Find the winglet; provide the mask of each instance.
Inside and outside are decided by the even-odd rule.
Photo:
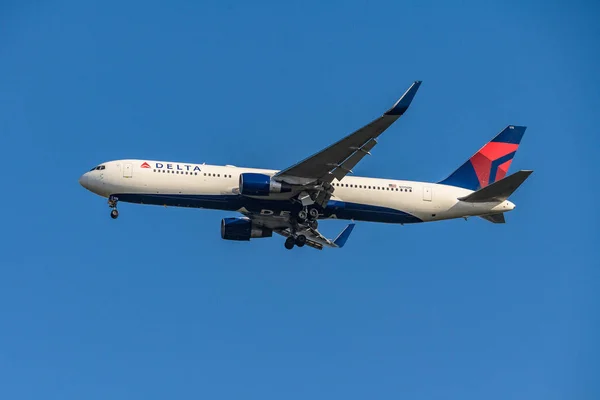
[[[395,103],[393,107],[384,114],[386,115],[397,116],[401,116],[407,110],[410,105],[422,82],[423,81],[415,81],[408,89],[399,100]]]
[[[334,241],[334,243],[337,247],[342,248],[345,244],[351,233],[355,225],[356,224],[352,223],[348,225],[347,225],[345,229],[340,233]]]

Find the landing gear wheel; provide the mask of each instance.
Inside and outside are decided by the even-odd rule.
[[[299,211],[298,214],[298,219],[301,220],[305,220],[307,218],[307,214],[306,210],[302,209],[304,210]]]
[[[315,220],[318,219],[319,213],[318,209],[316,208],[311,208],[308,213],[309,216],[311,220]]]
[[[284,245],[286,249],[290,250],[293,249],[293,248],[295,244],[295,239],[291,236],[287,238]]]
[[[300,235],[296,237],[295,242],[296,246],[301,247],[303,247],[306,243],[306,236],[302,235]]]
[[[111,218],[113,219],[117,219],[119,215],[119,214],[118,210],[114,209],[113,209],[110,214]]]

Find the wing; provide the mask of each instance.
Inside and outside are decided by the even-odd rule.
[[[354,228],[355,224],[351,223],[345,227],[343,231],[333,240],[327,238],[320,233],[317,229],[307,228],[296,232],[297,235],[303,235],[307,238],[306,243],[307,246],[320,250],[324,247],[337,248],[342,248],[345,244],[352,231]],[[292,234],[290,228],[275,230],[275,232],[285,237],[289,237]]]
[[[351,223],[333,240],[327,238],[316,229],[305,226],[296,226],[296,236],[301,234],[307,237],[306,245],[317,249],[321,250],[325,247],[336,248],[342,248],[345,244],[355,225],[354,223]],[[250,213],[243,210],[237,210],[252,220],[253,224],[271,229],[276,233],[286,237],[292,236],[292,229],[294,225],[290,222],[289,217],[272,215],[262,215]]]
[[[365,155],[370,154],[370,150],[377,144],[376,138],[388,128],[401,116],[406,112],[422,82],[416,80],[394,105],[380,117],[325,149],[294,165],[281,171],[274,176],[275,180],[295,185],[303,185],[318,181],[329,183],[335,179],[340,180],[351,171]]]

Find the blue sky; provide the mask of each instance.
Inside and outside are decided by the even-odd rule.
[[[271,399],[457,398],[464,399],[591,399],[600,397],[598,218],[596,169],[600,100],[600,7],[592,2],[434,2],[349,2],[143,2],[11,1],[0,4],[0,125],[4,212],[0,237],[0,397],[8,399],[159,399],[166,398]],[[529,126],[510,171],[532,169],[536,171],[512,199],[518,206],[503,227],[480,220],[461,220],[411,226],[359,223],[343,251],[284,250],[282,238],[241,243],[220,240],[219,223],[229,212],[120,205],[120,220],[111,221],[105,200],[80,188],[77,177],[99,162],[122,158],[160,159],[275,168],[285,168],[379,116],[416,79],[424,82],[409,112],[383,136],[373,154],[354,170],[357,175],[440,181],[508,123]],[[332,221],[320,224],[325,233],[333,237],[345,223]]]

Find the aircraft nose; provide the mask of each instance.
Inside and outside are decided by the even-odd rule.
[[[88,183],[89,177],[88,173],[84,173],[79,179],[79,181],[80,185],[87,189],[88,189]]]

